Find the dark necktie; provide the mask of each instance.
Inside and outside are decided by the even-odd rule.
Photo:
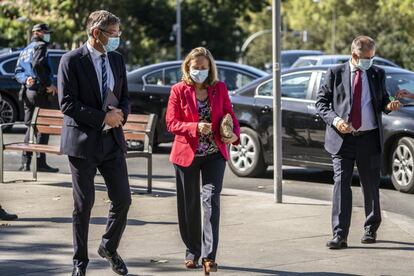
[[[355,78],[353,84],[353,100],[350,117],[350,120],[354,129],[357,130],[361,127],[362,122],[361,109],[361,105],[362,83],[362,71],[358,69],[357,69],[355,73]]]
[[[102,81],[102,99],[104,102],[106,98],[107,88],[107,72],[105,63],[105,59],[106,55],[104,54],[102,54],[101,57]]]

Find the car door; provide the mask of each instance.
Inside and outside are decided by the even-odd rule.
[[[299,72],[289,73],[282,76],[281,80],[282,106],[282,142],[283,158],[285,163],[293,163],[302,162],[308,160],[307,151],[309,147],[309,122],[310,118],[307,106],[309,102],[312,81],[313,75],[312,71]],[[259,121],[258,123],[263,131],[258,134],[264,137],[268,137],[269,144],[263,145],[266,160],[271,160],[273,152],[273,126],[272,113],[273,99],[272,80],[269,80],[257,87],[255,99],[254,111]]]
[[[311,120],[309,120],[310,132],[310,139],[313,145],[311,149],[308,151],[309,157],[308,161],[316,166],[331,166],[331,157],[324,148],[325,139],[326,125],[322,118],[317,114],[315,105],[316,103],[317,94],[322,84],[324,83],[326,73],[325,69],[320,71],[316,72],[311,99],[307,106],[308,110]]]

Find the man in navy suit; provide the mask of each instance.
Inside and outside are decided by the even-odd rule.
[[[89,261],[87,243],[90,216],[95,197],[94,186],[94,178],[98,168],[105,181],[111,202],[106,229],[98,250],[100,256],[107,259],[116,273],[122,275],[127,274],[127,267],[116,251],[127,222],[127,215],[131,201],[131,197],[125,156],[126,144],[122,129],[122,125],[126,122],[129,111],[129,104],[125,64],[121,55],[113,51],[119,46],[120,28],[120,19],[110,12],[101,10],[91,13],[87,21],[87,31],[89,38],[85,45],[66,54],[61,58],[58,75],[58,92],[60,107],[64,115],[64,120],[61,138],[61,152],[68,155],[72,176],[74,203],[73,220],[74,264],[73,275],[85,275],[87,265]],[[113,93],[119,101],[118,105],[106,107],[104,103],[108,93]]]
[[[383,146],[382,112],[388,113],[400,108],[401,104],[397,101],[390,101],[385,84],[385,73],[383,69],[372,65],[375,54],[375,43],[372,38],[365,36],[358,36],[353,40],[351,48],[352,56],[349,62],[330,68],[327,72],[324,85],[319,89],[316,105],[319,114],[326,123],[325,148],[332,156],[334,173],[334,180],[332,218],[333,239],[326,244],[332,249],[346,248],[351,218],[352,206],[352,196],[351,183],[355,162],[357,167],[364,197],[365,215],[364,234],[361,240],[362,243],[375,243],[377,231],[381,221],[381,216],[379,195],[380,167],[381,154]]]

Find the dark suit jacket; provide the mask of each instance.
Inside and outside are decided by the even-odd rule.
[[[325,137],[325,149],[332,154],[337,154],[342,146],[344,135],[337,130],[333,124],[334,119],[338,116],[348,122],[352,106],[351,97],[352,90],[351,87],[351,72],[349,63],[345,63],[340,65],[333,67],[328,70],[325,78],[325,82],[321,87],[318,93],[316,105],[317,111],[327,125]],[[385,109],[390,100],[386,90],[385,79],[385,74],[384,70],[373,65],[369,70],[366,71],[376,120],[379,127],[380,139],[380,145],[382,151],[383,139],[382,112],[386,113],[390,112]]]
[[[61,59],[58,72],[58,95],[60,107],[64,115],[64,119],[60,147],[62,153],[71,156],[81,158],[89,158],[98,152],[102,151],[102,132],[105,113],[102,109],[102,100],[98,81],[94,67],[88,50],[86,45],[65,54]],[[124,116],[124,124],[129,113],[129,102],[125,64],[121,55],[115,52],[110,52],[108,56],[115,82],[113,91],[119,100],[119,104],[118,108],[122,109]],[[126,152],[126,144],[122,129],[122,127],[112,129],[115,139],[122,151]]]

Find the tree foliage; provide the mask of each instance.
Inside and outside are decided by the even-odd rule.
[[[175,23],[176,0],[88,0],[2,0],[0,4],[0,47],[23,47],[26,43],[28,30],[34,23],[47,22],[55,31],[52,39],[58,46],[70,50],[86,41],[85,21],[89,13],[98,9],[106,9],[118,15],[122,21],[122,42],[120,50],[125,56],[128,63],[142,65],[167,60],[175,59],[175,34],[172,27]],[[392,60],[406,68],[414,69],[414,48],[410,46],[414,41],[414,0],[282,0],[282,49],[311,49],[322,50],[327,53],[349,54],[350,44],[355,35],[365,34],[374,38],[377,43],[377,54]],[[237,0],[181,0],[182,26],[182,54],[184,55],[194,47],[205,46],[211,50],[215,58],[235,61],[242,57],[244,62],[261,68],[271,62],[271,34],[267,33],[256,38],[247,48],[245,52],[240,52],[241,45],[251,35],[259,31],[271,29],[271,0]],[[333,29],[335,29],[335,39],[333,48]],[[305,30],[307,35],[304,41]]]

